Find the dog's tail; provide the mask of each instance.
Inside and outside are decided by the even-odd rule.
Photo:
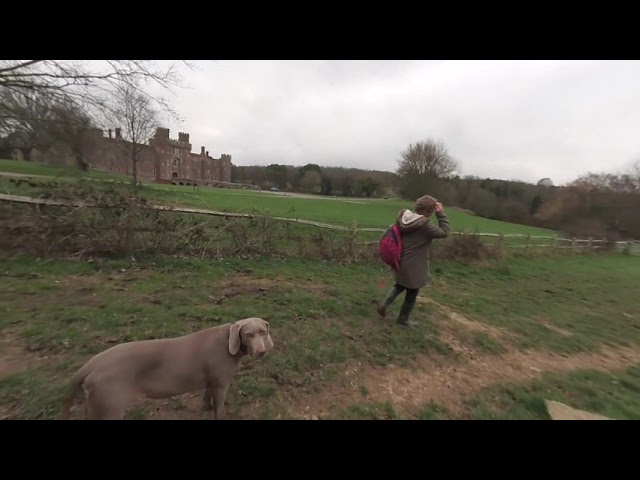
[[[70,416],[70,411],[74,401],[79,395],[82,391],[82,386],[86,377],[86,374],[83,369],[76,372],[72,378],[66,394],[63,399],[63,403],[60,418],[63,420],[68,420]]]

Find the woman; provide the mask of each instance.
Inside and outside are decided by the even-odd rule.
[[[405,326],[411,326],[410,315],[414,307],[419,290],[427,285],[429,280],[429,266],[428,253],[433,239],[444,238],[448,236],[450,226],[442,204],[432,197],[425,195],[415,201],[415,213],[408,209],[400,211],[397,218],[397,224],[401,232],[403,245],[399,269],[394,272],[395,284],[385,298],[382,304],[377,307],[378,314],[384,318],[386,314],[386,308],[406,289],[406,293],[397,322]],[[438,227],[430,222],[430,217],[435,212],[438,222]]]

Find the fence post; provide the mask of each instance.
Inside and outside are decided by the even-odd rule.
[[[350,247],[350,255],[353,261],[357,261],[357,249],[356,245],[357,241],[357,231],[358,233],[357,225],[357,221],[353,221],[350,233],[350,239],[349,243]]]
[[[571,246],[572,252],[574,252],[575,254],[576,249],[576,245],[577,245],[575,237],[572,237],[571,242]]]
[[[588,247],[589,251],[590,251],[594,250],[593,245],[593,238],[591,237],[590,236],[588,240],[589,242]]]
[[[555,253],[556,247],[557,235],[558,234],[554,235],[552,242],[552,253]]]
[[[526,246],[525,247],[525,251],[528,251],[530,247],[530,243],[531,237],[529,233],[527,236]]]

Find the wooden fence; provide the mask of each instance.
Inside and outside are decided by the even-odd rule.
[[[610,242],[606,239],[591,238],[587,239],[565,238],[558,236],[539,236],[520,234],[504,234],[469,232],[450,232],[450,235],[474,235],[493,240],[502,247],[506,248],[521,249],[525,251],[541,248],[549,248],[552,252],[566,250],[576,252],[602,249],[610,247]],[[98,205],[86,202],[48,199],[6,194],[0,194],[0,201],[39,205],[62,206],[80,208],[103,208]],[[228,212],[176,206],[148,205],[144,208],[157,210],[235,218],[259,218],[260,214]],[[276,220],[308,225],[320,228],[342,231],[383,233],[386,229],[372,227],[358,228],[356,222],[350,227],[323,223],[302,219],[286,217],[269,217]],[[640,255],[640,240],[614,242],[613,249],[618,252],[634,255]],[[378,241],[369,241],[368,244],[374,244]]]

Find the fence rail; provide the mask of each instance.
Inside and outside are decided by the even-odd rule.
[[[525,249],[534,248],[569,249],[577,251],[581,249],[605,249],[607,244],[613,243],[614,250],[640,256],[640,244],[639,240],[610,242],[605,239],[588,238],[590,239],[566,238],[557,236],[516,234],[503,234],[476,232],[450,232],[450,235],[475,235],[481,237],[494,238],[506,248],[520,248]],[[0,194],[0,201],[38,205],[60,206],[80,208],[108,208],[108,207],[87,202],[49,199],[7,194]],[[178,213],[186,213],[238,218],[260,218],[260,214],[221,211],[175,206],[156,205],[150,204],[143,207],[153,210],[171,211]],[[356,222],[350,227],[329,224],[291,217],[268,217],[276,220],[302,224],[327,229],[340,231],[381,233],[387,230],[384,228],[370,227],[358,228]],[[521,239],[526,240],[525,245],[505,243],[505,239]],[[550,240],[550,243],[530,243],[539,240]],[[364,242],[373,245],[378,241]],[[571,245],[561,245],[562,242],[567,242]]]

